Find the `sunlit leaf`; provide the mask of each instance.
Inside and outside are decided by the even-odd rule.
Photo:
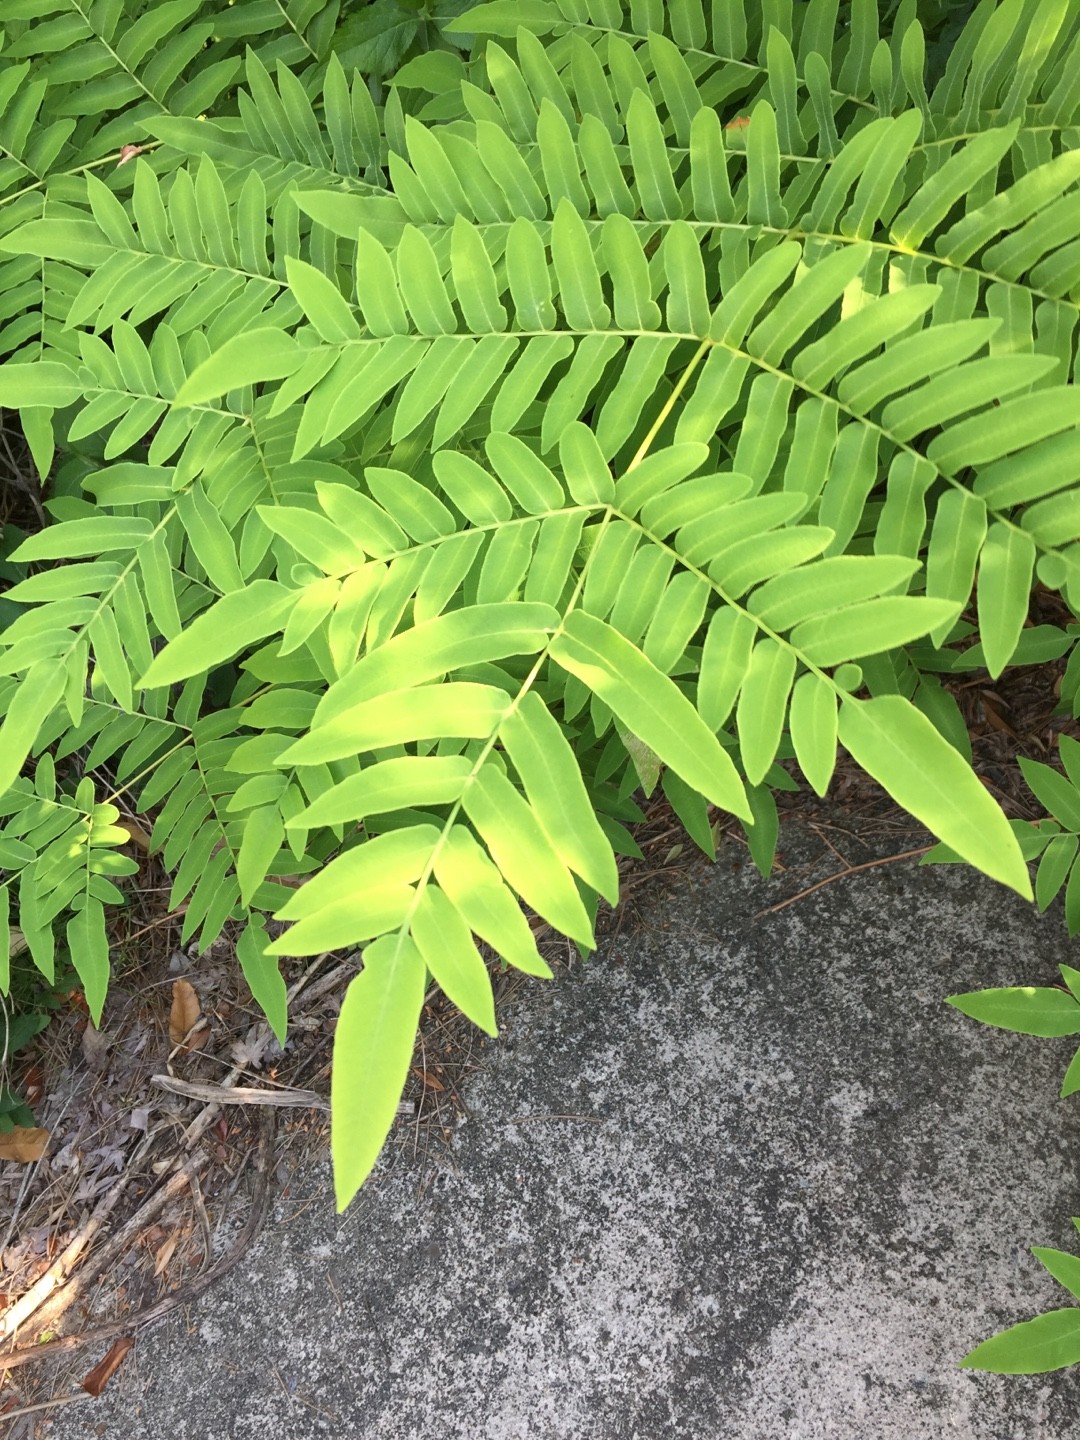
[[[363,970],[351,982],[343,999],[334,1038],[334,1061],[331,1072],[331,1140],[338,1211],[345,1209],[371,1171],[391,1127],[410,1064],[425,989],[426,966],[413,940],[401,935],[388,935],[365,948]]]
[[[839,716],[839,739],[855,759],[893,798],[972,865],[1031,900],[1032,890],[1025,862],[1005,816],[959,753],[944,739],[930,721],[901,696],[885,695],[868,700],[843,699]]]

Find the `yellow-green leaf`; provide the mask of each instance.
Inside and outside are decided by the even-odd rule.
[[[1028,871],[1017,840],[1003,813],[958,751],[944,739],[928,718],[900,695],[881,695],[865,701],[847,697],[840,704],[839,739],[856,761],[903,807],[955,851],[963,860],[1031,900],[1033,896]]]
[[[410,1064],[425,987],[426,966],[414,942],[406,936],[394,935],[377,940],[364,951],[364,969],[347,988],[337,1023],[331,1077],[331,1145],[338,1212],[345,1210],[371,1171],[393,1123]]]

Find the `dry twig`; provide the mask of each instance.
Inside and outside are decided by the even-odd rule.
[[[93,1343],[110,1342],[118,1337],[145,1328],[180,1307],[190,1303],[235,1266],[261,1228],[269,1208],[271,1178],[274,1156],[274,1122],[272,1110],[262,1113],[255,1169],[253,1199],[247,1219],[235,1241],[213,1266],[181,1285],[177,1290],[138,1314],[42,1344],[28,1346],[0,1355],[0,1373]]]
[[[831,875],[777,904],[756,913],[754,918],[759,919],[778,912],[837,880],[842,879],[869,869],[921,856],[936,847],[930,845],[922,847],[848,867]]]
[[[187,1160],[174,1159],[169,1179],[148,1198],[97,1254],[84,1261],[77,1276],[72,1273],[81,1256],[101,1230],[125,1192],[125,1187],[154,1136],[148,1136],[127,1168],[61,1254],[31,1288],[0,1317],[0,1341],[9,1340],[34,1317],[41,1328],[69,1308],[80,1291],[136,1238],[171,1198],[180,1192],[210,1157],[189,1154]],[[221,1102],[243,1071],[235,1065],[219,1087],[207,1086],[214,1096],[184,1131],[184,1149],[190,1153],[220,1112]],[[314,958],[287,993],[290,1004],[326,958],[326,954]],[[269,1025],[261,1026],[251,1050],[254,1058],[259,1058],[273,1036]],[[0,1369],[7,1363],[9,1356],[0,1355]],[[34,1347],[35,1354],[44,1348]]]

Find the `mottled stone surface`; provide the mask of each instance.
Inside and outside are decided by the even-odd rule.
[[[441,1165],[398,1151],[344,1218],[335,1217],[325,1162],[308,1167],[305,1191],[277,1204],[274,1223],[242,1266],[181,1321],[147,1336],[101,1400],[61,1411],[50,1433],[58,1440],[104,1435],[156,1440],[330,1436],[362,1440],[898,1440],[1062,1440],[1076,1435],[1075,1375],[1006,1379],[958,1371],[958,1358],[997,1328],[1069,1300],[1026,1252],[1031,1243],[1070,1248],[1080,1141],[1076,1104],[1056,1098],[1070,1043],[1015,1037],[974,1024],[942,1003],[943,995],[996,983],[1048,983],[1071,950],[1062,925],[966,869],[884,866],[833,884],[773,915],[756,913],[839,867],[817,836],[793,823],[785,832],[786,872],[764,885],[731,849],[646,904],[642,925],[554,985],[531,985],[503,1018],[503,1034],[465,1096],[471,1113]]]

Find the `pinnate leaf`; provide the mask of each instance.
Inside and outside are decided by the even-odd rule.
[[[618,876],[611,847],[597,820],[572,749],[557,722],[535,692],[524,695],[500,726],[499,737],[521,780],[533,809],[563,862],[614,905],[618,896]]]
[[[11,409],[38,406],[64,408],[81,398],[84,389],[73,370],[66,365],[52,361],[41,361],[33,364],[9,363],[0,370],[0,406]]]
[[[435,885],[427,884],[418,900],[411,922],[412,935],[435,981],[458,1009],[488,1034],[497,1035],[492,988],[486,966],[473,940],[468,926],[446,895]]]
[[[510,702],[503,690],[471,682],[450,682],[388,692],[341,712],[300,739],[283,754],[279,763],[290,765],[308,765],[337,760],[387,746],[421,740],[437,740],[449,737],[485,739],[495,731]]]
[[[525,902],[564,934],[590,949],[593,942],[591,923],[571,876],[553,848],[534,811],[509,780],[491,763],[487,764],[464,791],[463,801],[465,812],[478,830],[503,876]]]
[[[1074,1297],[1080,1298],[1080,1257],[1070,1253],[1047,1247],[1033,1247],[1032,1252],[1056,1280],[1068,1289]]]
[[[237,956],[252,996],[263,1011],[280,1045],[284,1046],[287,1030],[287,990],[276,960],[265,953],[267,938],[265,922],[260,915],[249,915],[248,923],[237,941]]]
[[[236,335],[198,366],[182,385],[173,402],[177,406],[203,405],[236,388],[265,381],[285,378],[299,368],[307,353],[290,336],[277,327],[261,327]]]
[[[95,1026],[99,1026],[107,991],[110,972],[110,952],[103,907],[92,895],[86,895],[66,926],[66,936],[72,961],[81,981],[88,1009]]]
[[[323,793],[288,823],[294,826],[309,827],[361,820],[371,815],[412,808],[451,803],[459,798],[473,767],[467,758],[456,756],[404,756],[379,762],[342,781]]]
[[[465,825],[454,825],[436,854],[434,864],[435,878],[474,932],[489,944],[509,963],[527,973],[550,979],[553,973],[540,955],[533,934],[520,906],[501,877],[498,869]]]
[[[344,678],[332,685],[318,708],[316,724],[332,719],[351,706],[407,683],[418,685],[466,665],[475,665],[539,651],[558,624],[558,612],[550,605],[524,602],[471,605],[424,622],[400,633],[362,658]]]
[[[14,784],[43,724],[63,694],[65,683],[65,668],[62,660],[42,659],[32,665],[17,686],[0,727],[0,795]]]

